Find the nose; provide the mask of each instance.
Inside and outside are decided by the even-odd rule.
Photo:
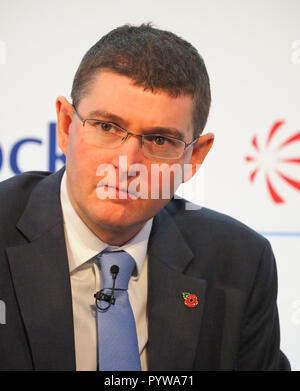
[[[141,138],[134,135],[129,134],[126,140],[115,150],[119,153],[115,157],[114,162],[115,166],[118,166],[121,171],[125,171],[130,172],[130,166],[136,163],[142,163],[143,155]],[[121,163],[121,168],[120,166]]]

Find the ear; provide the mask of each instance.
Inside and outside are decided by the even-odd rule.
[[[59,96],[56,100],[57,125],[57,136],[58,144],[63,153],[66,154],[67,147],[69,136],[70,130],[70,126],[72,122],[73,114],[73,109],[72,105],[68,102],[66,98]]]
[[[182,183],[186,182],[193,177],[198,170],[202,164],[205,158],[212,146],[214,141],[214,133],[209,133],[199,137],[198,141],[194,144],[191,156],[186,158],[185,159],[185,164],[189,162],[188,168],[184,173],[184,177]]]

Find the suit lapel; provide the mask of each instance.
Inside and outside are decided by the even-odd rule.
[[[162,210],[154,220],[151,236],[149,240],[148,285],[148,320],[149,338],[147,347],[148,365],[148,370],[191,370],[195,359],[197,343],[199,336],[204,303],[206,286],[206,281],[201,279],[190,276],[184,273],[193,259],[193,254],[174,221],[166,210]],[[194,309],[186,306],[182,295],[184,291],[197,296],[198,304]]]
[[[16,294],[31,350],[35,370],[75,370],[75,356],[73,322],[71,290],[67,255],[66,250],[62,215],[59,196],[60,190],[60,183],[63,170],[57,173],[49,176],[39,182],[31,194],[26,208],[17,226],[30,243],[8,248],[7,252]]]

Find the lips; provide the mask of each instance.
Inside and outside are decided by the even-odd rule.
[[[128,191],[128,189],[109,185],[105,184],[107,185],[101,185],[96,187],[97,194],[98,196],[98,192],[104,193],[103,194],[103,195],[107,194],[107,198],[112,198],[113,200],[113,197],[109,197],[109,195],[114,195],[116,196],[115,199],[127,199],[129,198],[134,199],[138,199],[138,195],[134,193]],[[120,197],[121,194],[126,195],[124,198]]]
[[[137,195],[134,193],[128,191],[127,189],[119,188],[116,187],[115,190],[118,192],[126,193],[127,194],[131,197],[137,198]]]

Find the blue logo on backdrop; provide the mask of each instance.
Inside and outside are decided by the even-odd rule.
[[[56,171],[57,162],[65,164],[65,155],[62,153],[57,151],[56,128],[56,123],[49,123],[48,138],[48,171]],[[8,160],[11,169],[14,174],[20,174],[22,171],[17,162],[23,159],[19,159],[23,146],[29,144],[34,144],[43,145],[44,143],[43,139],[33,138],[24,138],[15,142],[11,149]],[[0,144],[0,171],[1,169],[5,158],[3,150]]]

